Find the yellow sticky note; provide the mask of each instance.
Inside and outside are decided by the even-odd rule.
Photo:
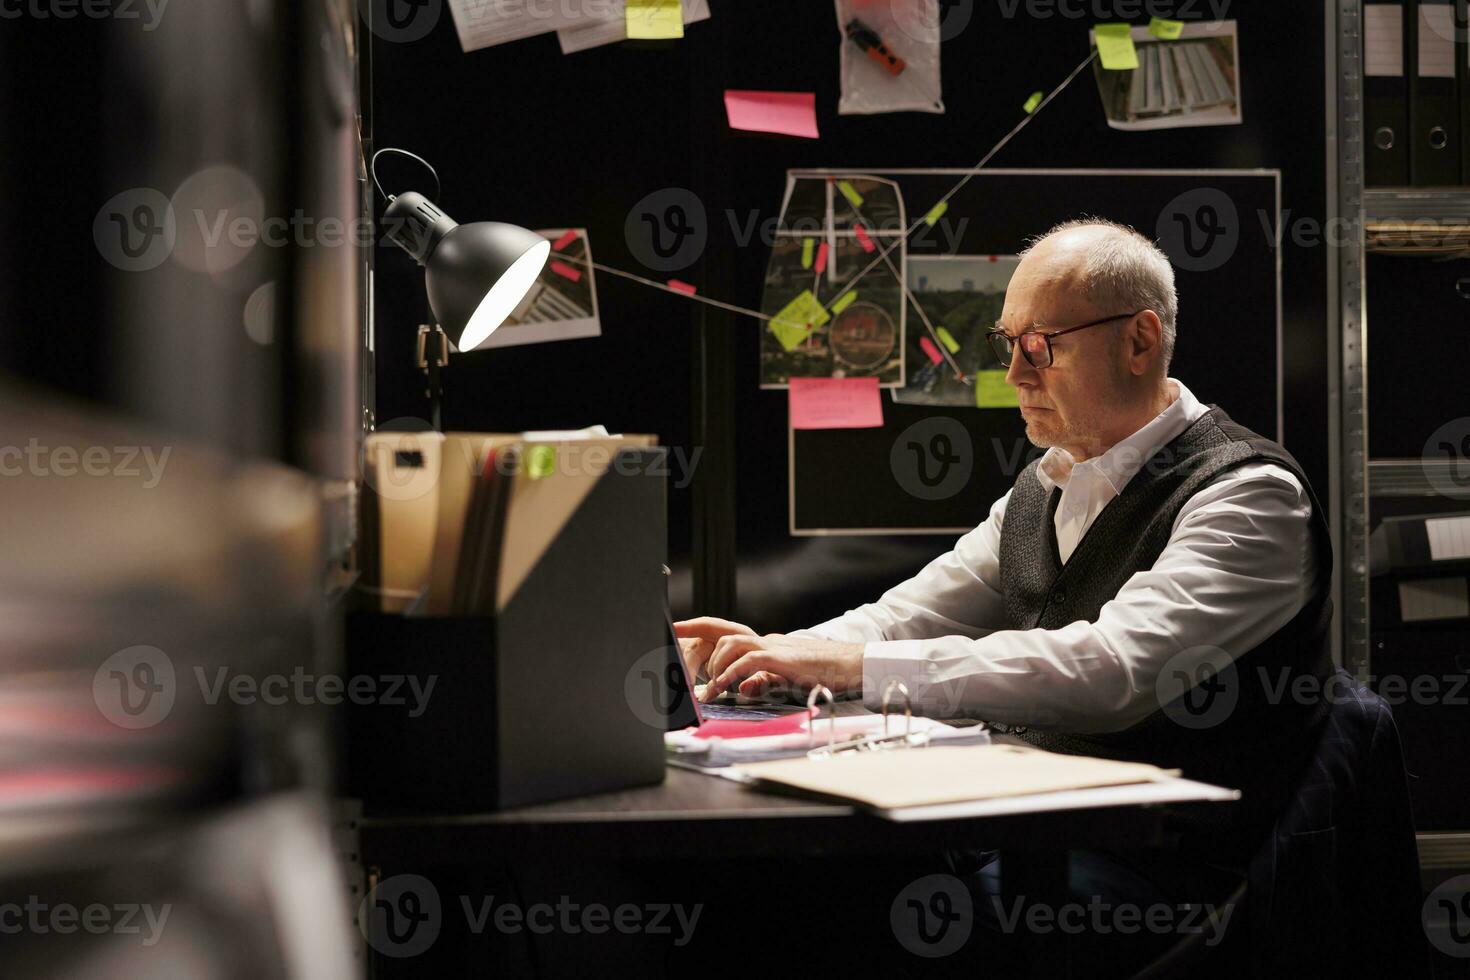
[[[857,291],[850,291],[843,294],[831,307],[830,311],[833,316],[838,315],[850,305],[857,297]]]
[[[770,323],[770,329],[786,351],[791,351],[807,337],[813,327],[825,324],[830,318],[828,313],[810,290],[805,290],[780,310]]]
[[[660,39],[681,38],[685,35],[681,0],[625,0],[626,34],[629,39]]]
[[[1017,391],[1005,382],[1006,370],[980,370],[975,377],[976,406],[980,408],[1014,408],[1019,406]]]
[[[937,204],[925,215],[924,220],[925,224],[932,227],[948,210],[948,201],[942,201]]]
[[[543,478],[550,475],[555,471],[556,457],[555,446],[541,444],[529,447],[526,457],[526,471],[529,477],[534,480]]]
[[[803,240],[801,262],[803,268],[808,270],[812,266],[815,243],[815,239],[807,238]]]
[[[1044,91],[1036,91],[1031,94],[1023,104],[1023,110],[1028,114],[1032,114],[1044,99]]]
[[[1148,27],[1149,33],[1163,40],[1175,40],[1181,36],[1184,26],[1182,21],[1164,19],[1152,16]]]
[[[865,202],[863,197],[848,181],[840,180],[836,182],[837,188],[850,203],[855,207],[859,207]]]
[[[1139,68],[1139,64],[1131,33],[1131,26],[1126,23],[1096,24],[1094,29],[1097,47],[1104,68],[1110,70],[1130,70]]]
[[[961,349],[959,344],[945,327],[941,326],[936,328],[936,332],[940,340],[951,354],[956,353]]]

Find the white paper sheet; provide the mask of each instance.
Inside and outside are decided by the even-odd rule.
[[[1432,561],[1460,560],[1470,558],[1470,517],[1449,517],[1424,520]]]
[[[619,13],[613,20],[572,28],[558,30],[558,37],[563,55],[622,41],[626,39],[625,7],[624,0],[614,0]],[[682,12],[685,25],[709,19],[711,15],[707,0],[683,0]]]
[[[566,28],[614,22],[621,26],[625,18],[623,0],[447,0],[463,51],[468,52]]]

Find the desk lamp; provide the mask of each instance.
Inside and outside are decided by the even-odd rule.
[[[425,284],[431,313],[437,322],[436,332],[446,333],[460,353],[479,348],[516,308],[537,281],[552,247],[544,237],[524,228],[500,222],[457,223],[424,194],[411,191],[394,196],[384,193],[375,173],[377,158],[386,152],[400,154],[421,163],[435,178],[435,198],[440,194],[439,178],[431,165],[413,153],[392,147],[375,151],[370,166],[375,185],[388,202],[381,221],[386,237],[410,254],[425,271]],[[447,363],[447,348],[426,358],[423,346],[428,327],[420,327],[420,366],[430,372],[430,393],[435,403],[434,422],[438,429],[437,368]]]

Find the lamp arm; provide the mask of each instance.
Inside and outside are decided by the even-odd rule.
[[[435,192],[432,196],[432,200],[438,200],[442,189],[439,177],[434,167],[421,157],[409,151],[394,147],[384,147],[374,153],[369,164],[369,172],[378,191],[386,200],[390,198],[384,191],[376,174],[376,164],[380,156],[386,153],[393,153],[410,158],[423,166],[435,180]]]

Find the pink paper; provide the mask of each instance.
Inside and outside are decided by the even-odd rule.
[[[793,378],[789,388],[789,409],[792,428],[798,429],[874,428],[883,425],[882,402],[877,378]]]
[[[698,289],[691,284],[675,279],[669,279],[666,284],[669,288],[687,295],[695,295]]]
[[[715,737],[729,739],[791,734],[804,732],[808,716],[806,712],[794,712],[758,721],[730,720],[708,720],[693,731],[694,737],[706,739]]]
[[[548,264],[553,272],[573,282],[578,282],[583,274],[579,270],[561,262],[557,261],[553,261]]]
[[[806,92],[727,90],[724,95],[729,125],[732,129],[783,134],[811,138],[819,138],[815,110],[815,94]]]
[[[553,243],[553,250],[558,251],[562,251],[577,238],[577,231],[574,229],[567,231]]]
[[[819,244],[815,264],[815,271],[817,275],[821,275],[825,271],[828,257],[828,243],[824,241]]]
[[[855,235],[860,245],[864,251],[870,253],[874,251],[875,247],[866,229],[862,224],[855,224],[854,229]]]
[[[919,341],[921,347],[926,355],[930,358],[933,363],[938,364],[942,362],[943,358],[939,351],[929,338],[925,337],[921,337]]]

